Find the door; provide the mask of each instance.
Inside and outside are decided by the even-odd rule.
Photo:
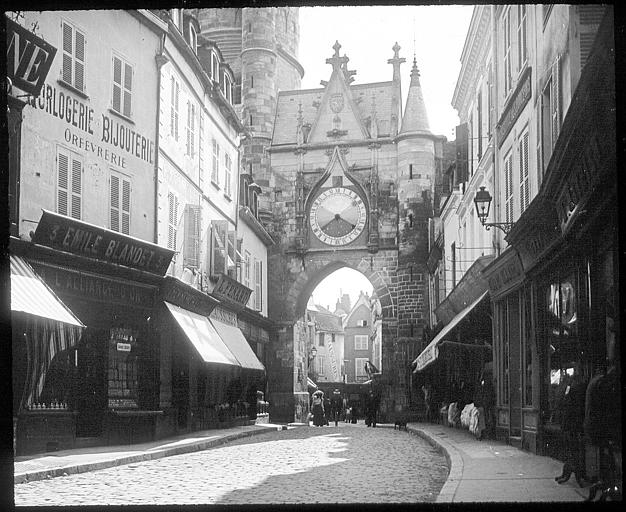
[[[189,379],[189,360],[186,347],[175,342],[172,369],[172,404],[177,410],[177,425],[179,429],[186,429],[188,425],[189,402],[190,398]]]
[[[96,437],[101,435],[106,404],[106,385],[104,368],[107,363],[107,354],[105,350],[107,338],[107,331],[88,328],[82,340],[77,349],[76,386],[75,390],[77,418],[76,427],[76,437]]]

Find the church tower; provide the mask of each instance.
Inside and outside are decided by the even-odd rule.
[[[247,172],[252,172],[255,181],[265,192],[269,192],[269,157],[265,149],[270,145],[273,132],[278,91],[299,89],[305,71],[298,61],[299,33],[299,7],[270,7],[265,8],[218,8],[198,9],[197,15],[201,29],[201,35],[216,42],[226,60],[234,72],[236,81],[234,99],[243,124],[250,130],[250,136],[243,141],[242,166]],[[268,200],[269,194],[265,193],[260,197],[259,212],[261,216],[267,215],[270,209]]]

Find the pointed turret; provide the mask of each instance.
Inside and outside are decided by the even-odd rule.
[[[411,79],[400,133],[422,132],[431,133],[419,78],[420,74],[417,65],[416,60],[414,57],[411,73]]]

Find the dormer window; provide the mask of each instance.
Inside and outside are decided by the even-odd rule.
[[[223,87],[223,93],[227,101],[231,104],[232,104],[232,83],[230,78],[225,72],[224,76]]]
[[[219,61],[217,56],[215,52],[211,52],[211,76],[212,80],[219,83]]]
[[[189,23],[188,32],[188,41],[189,45],[194,53],[197,54],[197,33],[193,23]]]
[[[181,24],[181,9],[171,9],[170,12],[170,16],[173,23],[179,30],[180,32]]]

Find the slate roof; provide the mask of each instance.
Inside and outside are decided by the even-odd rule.
[[[315,305],[317,312],[315,312],[314,317],[317,331],[336,332],[343,332],[342,318],[336,315],[335,315],[325,308],[319,305]]]
[[[415,60],[414,59],[411,74],[411,80],[407,97],[406,107],[403,116],[400,133],[417,132],[424,132],[431,133],[419,77],[419,71]]]

